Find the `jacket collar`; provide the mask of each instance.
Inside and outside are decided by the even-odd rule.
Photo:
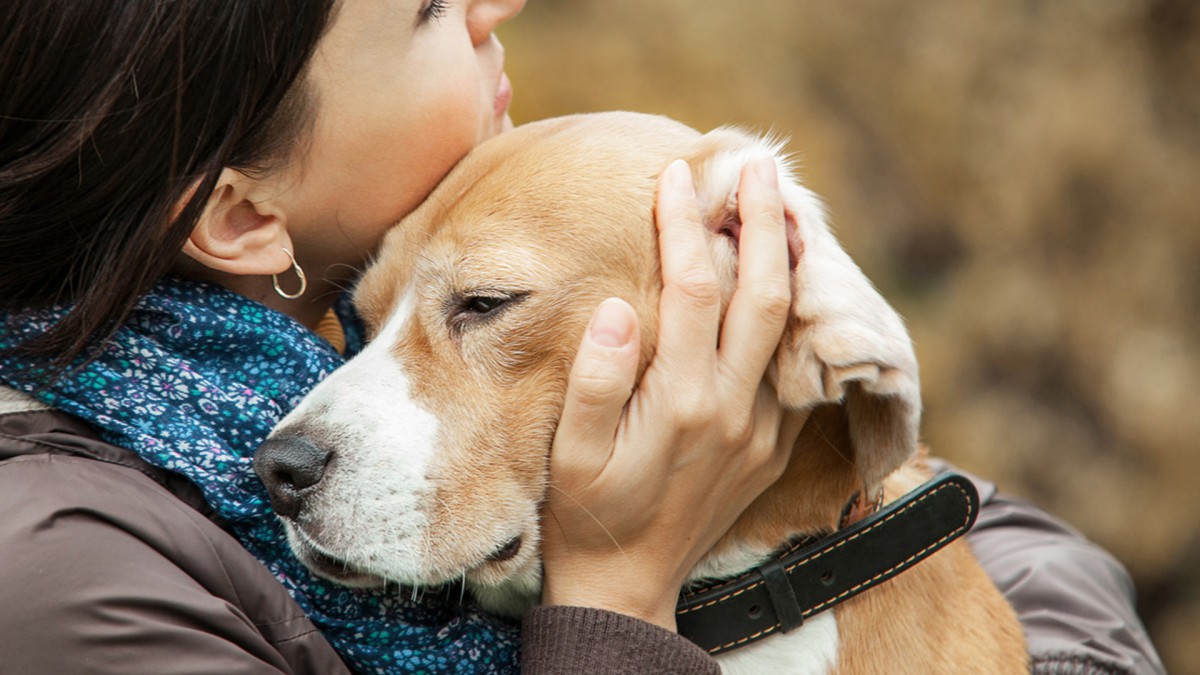
[[[205,500],[197,487],[178,474],[150,465],[132,451],[104,442],[93,428],[80,419],[53,409],[24,394],[0,384],[0,461],[26,456],[45,455],[66,455],[99,461],[135,470],[149,477],[187,505],[228,531],[228,526],[219,518]]]

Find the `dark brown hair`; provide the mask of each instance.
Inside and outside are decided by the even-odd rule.
[[[333,0],[6,0],[0,8],[0,212],[0,309],[12,312],[66,303],[74,306],[54,329],[21,347],[23,351],[53,356],[61,366],[105,340],[130,313],[138,298],[169,271],[225,166],[249,172],[264,170],[295,147],[313,110],[301,75],[331,17]]]

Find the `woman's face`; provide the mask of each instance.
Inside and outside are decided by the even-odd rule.
[[[374,248],[388,227],[414,209],[458,160],[479,143],[512,126],[506,111],[512,93],[504,72],[504,53],[492,30],[521,10],[525,0],[342,0],[331,25],[312,58],[307,77],[315,102],[315,122],[310,139],[276,183],[288,212],[288,232],[299,256],[323,269],[336,264],[358,265]]]

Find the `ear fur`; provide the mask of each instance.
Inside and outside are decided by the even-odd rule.
[[[847,420],[852,447],[842,454],[854,457],[855,467],[865,488],[876,489],[885,477],[916,452],[920,414],[919,374],[911,341],[901,319],[840,246],[827,225],[824,208],[816,196],[793,179],[789,166],[780,154],[781,144],[728,129],[719,129],[703,137],[703,149],[692,164],[705,217],[711,229],[718,232],[729,219],[737,219],[737,185],[740,169],[748,159],[768,154],[776,158],[794,258],[792,311],[771,372],[781,402],[790,409],[803,410],[825,403],[838,403]]]

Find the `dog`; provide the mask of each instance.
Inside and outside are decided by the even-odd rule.
[[[490,611],[517,616],[540,597],[539,510],[548,486],[547,462],[575,350],[596,304],[613,295],[629,301],[640,317],[643,369],[652,357],[661,284],[653,212],[656,179],[671,160],[685,158],[692,170],[713,260],[728,302],[736,284],[737,187],[740,169],[752,156],[776,157],[789,231],[793,289],[792,313],[768,375],[786,409],[811,412],[782,477],[754,502],[692,573],[694,583],[709,586],[758,568],[801,538],[838,532],[849,503],[862,507],[881,485],[889,503],[923,481],[917,442],[920,402],[916,359],[903,322],[832,237],[820,201],[794,179],[778,144],[728,127],[703,134],[666,118],[631,113],[604,113],[552,119],[519,127],[478,147],[456,166],[425,203],[393,228],[354,293],[371,340],[365,350],[315,388],[276,428],[255,458],[297,556],[317,573],[344,584],[434,586],[462,581]],[[853,673],[1027,673],[1023,636],[1014,614],[963,543],[952,543],[902,573],[827,610],[741,641],[711,648],[726,672]]]

